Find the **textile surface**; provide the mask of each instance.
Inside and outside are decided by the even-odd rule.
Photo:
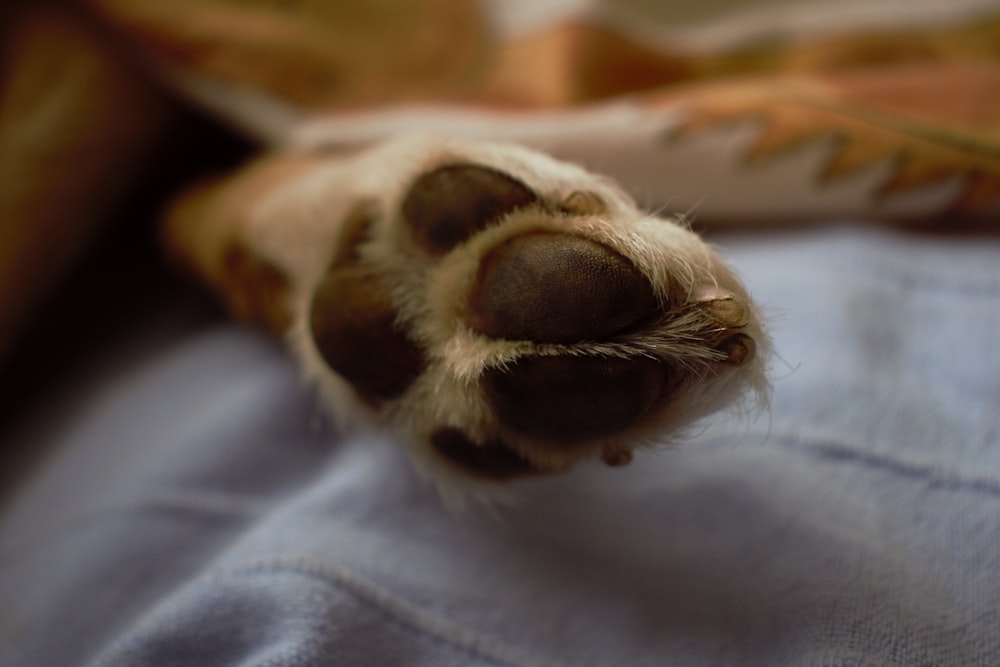
[[[82,388],[82,408],[53,438],[57,446],[8,508],[0,535],[0,662],[6,665],[812,665],[992,665],[1000,662],[1000,531],[999,366],[994,334],[1000,323],[1000,245],[995,241],[925,238],[845,227],[808,233],[718,239],[773,316],[773,331],[781,357],[770,414],[718,421],[681,448],[643,456],[621,471],[587,466],[531,487],[515,508],[454,514],[410,470],[401,447],[377,438],[333,441],[285,355],[271,341],[219,322],[151,346],[109,380]]]

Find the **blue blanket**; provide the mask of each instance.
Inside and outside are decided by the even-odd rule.
[[[0,539],[0,664],[16,667],[71,665],[453,665],[960,666],[1000,665],[1000,241],[989,239],[927,238],[846,227],[791,234],[717,239],[768,311],[777,351],[772,409],[758,418],[738,414],[714,420],[682,447],[639,457],[623,470],[584,465],[565,476],[531,483],[515,508],[450,513],[411,470],[400,447],[384,438],[335,438],[282,349],[251,332],[225,323],[157,344],[116,376],[91,387],[67,427],[46,435],[54,453],[31,473],[3,514]]]

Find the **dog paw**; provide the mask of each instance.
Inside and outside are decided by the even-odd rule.
[[[390,428],[408,445],[415,463],[445,491],[468,479],[497,482],[558,472],[586,458],[617,466],[630,462],[637,448],[671,443],[701,418],[746,399],[767,400],[764,364],[770,346],[756,309],[743,286],[712,249],[683,225],[641,212],[626,194],[604,178],[517,145],[424,138],[400,138],[350,158],[314,153],[274,154],[229,179],[194,190],[173,208],[164,231],[169,248],[225,299],[233,313],[286,336],[307,378],[317,385],[340,425],[350,421]],[[505,485],[472,484],[481,496]]]
[[[562,471],[581,459],[597,458],[614,467],[628,463],[637,447],[668,442],[700,419],[749,395],[766,400],[765,358],[769,345],[756,309],[743,286],[712,249],[681,224],[642,213],[618,187],[579,168],[517,146],[472,142],[410,141],[375,151],[356,163],[348,210],[322,269],[300,283],[293,347],[336,405],[350,399],[379,421],[388,423],[412,445],[418,467],[432,475],[499,481]]]

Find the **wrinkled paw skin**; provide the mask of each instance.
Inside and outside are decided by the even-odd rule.
[[[471,479],[494,483],[558,472],[585,458],[616,466],[631,462],[635,448],[670,441],[699,419],[746,399],[766,401],[765,361],[770,345],[747,291],[711,248],[680,224],[642,213],[622,190],[580,168],[514,145],[420,137],[395,140],[350,159],[307,164],[296,176],[277,180],[264,197],[242,240],[290,276],[290,340],[308,376],[319,384],[341,422],[344,415],[361,413],[393,429],[409,443],[416,466],[446,488],[453,481]]]

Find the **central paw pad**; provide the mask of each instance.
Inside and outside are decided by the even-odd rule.
[[[414,175],[395,205],[391,200],[362,225],[346,224],[334,259],[309,300],[308,331],[321,359],[371,408],[396,425],[413,444],[421,466],[497,481],[562,470],[582,458],[598,458],[613,466],[630,462],[634,447],[670,436],[698,419],[733,403],[751,390],[766,394],[761,352],[768,344],[746,290],[707,245],[676,222],[644,216],[623,193],[581,170],[536,155],[530,169],[515,159],[477,163],[472,153],[453,156]]]
[[[469,301],[468,324],[482,334],[497,338],[557,343],[571,343],[605,338],[619,333],[651,315],[657,307],[657,300],[650,284],[626,258],[604,246],[588,239],[566,234],[531,233],[506,240],[485,254],[479,267],[476,284]]]

